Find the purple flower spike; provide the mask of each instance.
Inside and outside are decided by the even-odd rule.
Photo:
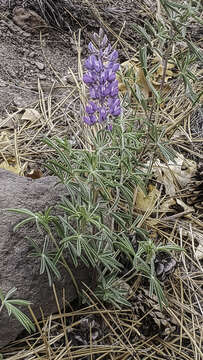
[[[116,79],[116,73],[119,69],[118,56],[118,52],[115,50],[112,51],[112,46],[108,43],[108,39],[101,28],[100,29],[99,34],[94,33],[93,38],[93,42],[89,43],[88,47],[90,55],[85,62],[85,67],[88,71],[84,74],[83,79],[84,83],[89,87],[90,102],[86,105],[86,112],[87,116],[84,117],[84,122],[88,125],[93,125],[97,122],[101,123],[106,122],[106,129],[112,130],[112,117],[120,116],[121,110],[120,101],[118,95],[118,82]]]

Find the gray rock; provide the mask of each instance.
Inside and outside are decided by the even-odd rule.
[[[44,239],[38,232],[35,225],[30,223],[14,232],[13,228],[25,216],[5,211],[6,208],[25,208],[34,212],[39,211],[44,211],[44,209],[55,205],[59,200],[61,194],[66,194],[65,187],[61,185],[56,185],[58,178],[50,176],[34,180],[29,178],[18,176],[6,170],[0,169],[0,272],[0,287],[5,295],[11,288],[16,287],[17,289],[12,298],[28,300],[32,302],[32,309],[38,319],[40,316],[40,306],[43,310],[45,316],[58,311],[52,289],[48,284],[47,274],[39,275],[40,266],[39,259],[28,256],[32,249],[28,240],[26,240],[26,236],[33,239],[39,243],[43,243]],[[12,316],[8,317],[7,311],[3,309],[0,314],[0,348],[6,345],[17,338],[23,329],[22,325]],[[68,274],[62,266],[58,266],[61,276],[61,281],[55,280],[56,291],[60,302],[62,299],[62,289],[65,289],[66,298],[69,302],[76,298],[77,294],[72,281]],[[75,269],[67,255],[69,267],[70,266],[80,288],[83,282],[90,286],[95,282],[91,278],[91,273],[89,269],[81,264]],[[24,307],[21,310],[29,315],[29,310]]]

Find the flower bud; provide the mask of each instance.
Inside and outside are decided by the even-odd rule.
[[[88,70],[93,70],[95,66],[96,58],[96,56],[94,55],[90,55],[86,61],[85,62],[85,68]]]

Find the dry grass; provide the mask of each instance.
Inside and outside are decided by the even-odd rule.
[[[194,293],[197,289],[198,275],[202,276],[201,271],[195,273],[191,276],[186,265],[185,259],[183,259],[184,265],[183,271],[177,272],[170,285],[168,291],[168,297],[170,300],[170,306],[161,313],[158,311],[157,304],[149,304],[149,310],[139,320],[135,311],[130,309],[124,310],[106,309],[90,292],[89,299],[92,305],[76,311],[70,311],[67,313],[60,310],[58,315],[53,315],[39,323],[32,313],[38,331],[36,334],[25,338],[4,349],[6,356],[9,360],[28,359],[112,359],[117,360],[122,359],[166,359],[170,357],[173,359],[202,359],[203,355],[202,350],[202,312],[199,302],[198,295]],[[142,334],[142,326],[146,319],[156,316],[160,319],[160,329],[155,333],[147,337]],[[134,296],[134,302],[136,302],[136,290]],[[85,318],[88,322],[83,322]]]

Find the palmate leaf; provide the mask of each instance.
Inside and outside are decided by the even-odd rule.
[[[32,246],[35,250],[34,252],[30,253],[30,256],[32,256],[40,258],[40,275],[41,275],[46,271],[48,277],[49,283],[50,287],[51,286],[53,281],[52,282],[51,272],[55,274],[58,279],[62,278],[61,277],[60,273],[56,266],[57,261],[55,260],[59,259],[59,255],[58,252],[53,254],[47,250],[49,242],[47,236],[44,241],[43,247],[42,251],[41,249],[37,243],[37,242],[32,239],[28,238]]]
[[[117,212],[112,212],[111,215],[121,227],[122,228],[125,230],[126,228],[126,221],[122,218],[122,214],[120,217],[119,214],[120,216],[119,212],[115,213]]]
[[[14,231],[15,231],[20,227],[31,221],[35,222],[36,225],[39,232],[40,233],[42,233],[40,226],[42,226],[48,233],[49,231],[49,226],[48,224],[53,221],[54,221],[55,217],[51,215],[50,214],[50,213],[52,209],[51,207],[47,209],[45,209],[44,213],[40,212],[33,213],[32,211],[25,209],[5,209],[6,211],[13,212],[21,214],[26,215],[29,217],[21,221],[14,227]]]
[[[72,179],[73,179],[73,175],[71,171],[68,170],[67,166],[64,165],[59,162],[60,161],[54,160],[48,160],[50,161],[46,164],[46,168],[51,171],[51,173],[59,178],[59,182],[55,185],[61,184],[59,183],[65,184]]]
[[[49,273],[49,269],[54,273],[59,280],[61,279],[61,277],[60,273],[55,264],[49,256],[44,256],[45,262],[45,268],[47,272],[48,275]],[[52,280],[50,275],[49,279],[49,283],[50,287],[52,284]]]
[[[114,245],[124,253],[131,259],[132,259],[132,257],[136,256],[136,254],[132,244],[128,237],[123,234],[123,237],[120,237],[116,242],[115,240]]]
[[[14,227],[14,231],[15,231],[20,227],[31,221],[36,221],[36,215],[32,212],[26,209],[5,209],[6,211],[13,212],[17,213],[22,214],[28,215],[29,217],[21,221]]]
[[[131,307],[132,306],[128,300],[126,298],[126,291],[123,291],[119,289],[118,290],[113,288],[111,294],[112,295],[108,298],[110,299],[112,304],[116,306],[116,307],[120,309],[121,307],[118,305],[123,305],[129,307]]]
[[[32,303],[28,301],[20,299],[9,299],[9,297],[17,290],[14,286],[13,288],[9,290],[5,296],[4,295],[1,289],[0,290],[0,299],[2,303],[0,307],[0,313],[2,310],[4,306],[7,310],[9,316],[13,315],[23,326],[29,333],[36,330],[34,325],[27,315],[25,315],[22,311],[18,309],[15,305],[24,306],[28,306]]]
[[[129,303],[125,297],[125,292],[123,295],[121,290],[113,289],[113,288],[106,291],[102,288],[100,288],[98,287],[95,292],[95,295],[99,298],[105,302],[107,302],[112,304],[119,309],[121,309],[122,308],[118,305],[123,305],[129,307],[131,306],[130,301]]]
[[[64,247],[64,249],[68,251],[69,256],[70,256],[75,267],[79,266],[78,265],[78,259],[77,250],[75,244],[74,242],[73,244],[73,240],[76,241],[74,240],[78,237],[76,236],[71,237],[67,236],[61,241]],[[82,257],[81,258],[82,260]]]
[[[123,267],[121,263],[118,262],[115,258],[115,253],[110,251],[106,251],[106,252],[103,251],[102,253],[98,254],[97,255],[98,259],[107,269],[111,271],[113,270],[120,271],[121,267]]]
[[[165,144],[163,143],[157,143],[158,146],[160,151],[164,157],[167,161],[171,161],[174,162],[175,156],[175,155],[174,151]]]
[[[119,184],[119,187],[123,196],[124,196],[125,200],[127,201],[130,208],[133,206],[133,190],[132,192],[130,188],[125,185],[121,184],[120,186]]]
[[[101,175],[97,172],[95,172],[94,177],[94,184],[95,184],[100,188],[100,192],[101,194],[104,198],[105,199],[109,199],[110,195],[110,193],[109,189],[106,185],[106,179],[104,177],[100,176]]]
[[[26,315],[20,310],[12,304],[11,303],[9,299],[5,304],[6,307],[9,315],[10,316],[11,314],[16,317],[16,318],[30,334],[33,331],[35,331],[35,327],[31,320],[29,319],[27,315]]]
[[[136,257],[136,263],[135,261],[136,270],[142,274],[144,276],[149,279],[150,287],[150,296],[154,293],[157,297],[160,308],[161,309],[163,309],[163,305],[166,305],[166,307],[168,303],[163,290],[159,281],[156,277],[154,269],[154,263],[152,258],[151,265],[151,266],[144,261],[141,257],[140,255],[139,257],[137,252]]]
[[[87,239],[83,239],[82,244],[81,243],[82,247],[82,248],[90,264],[94,267],[95,267],[97,259],[97,253],[94,248],[90,245],[89,246],[88,241]]]
[[[71,224],[68,219],[65,213],[65,216],[62,217],[60,214],[58,217],[63,227],[64,237],[63,235],[64,239],[68,234],[70,230],[72,234],[77,234],[77,232]]]
[[[152,294],[155,294],[157,297],[160,308],[161,309],[163,309],[163,305],[167,306],[168,304],[168,302],[164,294],[163,289],[159,281],[156,277],[152,276],[148,279],[150,279],[150,288],[149,295],[152,296]]]
[[[141,35],[142,35],[145,40],[146,40],[150,47],[151,47],[151,39],[150,35],[146,32],[144,28],[138,25],[133,24],[132,27],[134,29]]]
[[[71,201],[70,202],[68,198],[63,198],[63,203],[62,203],[58,206],[59,208],[64,210],[69,216],[71,215],[77,217],[81,216],[80,215],[80,213],[78,209],[78,205],[74,206],[74,205]]]
[[[100,299],[105,302],[111,303],[119,309],[122,308],[118,305],[131,306],[131,304],[127,301],[126,296],[126,290],[125,290],[121,288],[117,288],[117,272],[106,276],[102,276],[98,285],[95,291],[95,295]]]
[[[72,234],[66,236],[61,240],[61,244],[67,249],[72,259],[75,266],[79,265],[78,264],[78,259],[81,259],[87,266],[90,264],[94,267],[97,259],[96,252],[92,245],[91,247],[90,240],[94,239],[94,243],[97,239],[96,235],[94,236],[87,235],[83,233],[78,232],[68,223],[62,218],[61,220],[65,223],[66,223],[68,228],[71,230]]]
[[[60,160],[62,161],[64,165],[66,165],[68,169],[71,169],[71,164],[69,158],[68,159],[64,151],[64,150],[69,151],[70,154],[71,152],[71,147],[69,143],[68,142],[56,137],[53,142],[51,139],[47,138],[44,139],[44,142],[56,151],[59,156]],[[70,157],[71,159],[71,156]]]
[[[12,296],[12,294],[17,290],[14,286],[13,288],[9,290],[5,296],[4,295],[0,287],[0,299],[2,303],[3,306],[4,304],[4,303],[8,298]]]

